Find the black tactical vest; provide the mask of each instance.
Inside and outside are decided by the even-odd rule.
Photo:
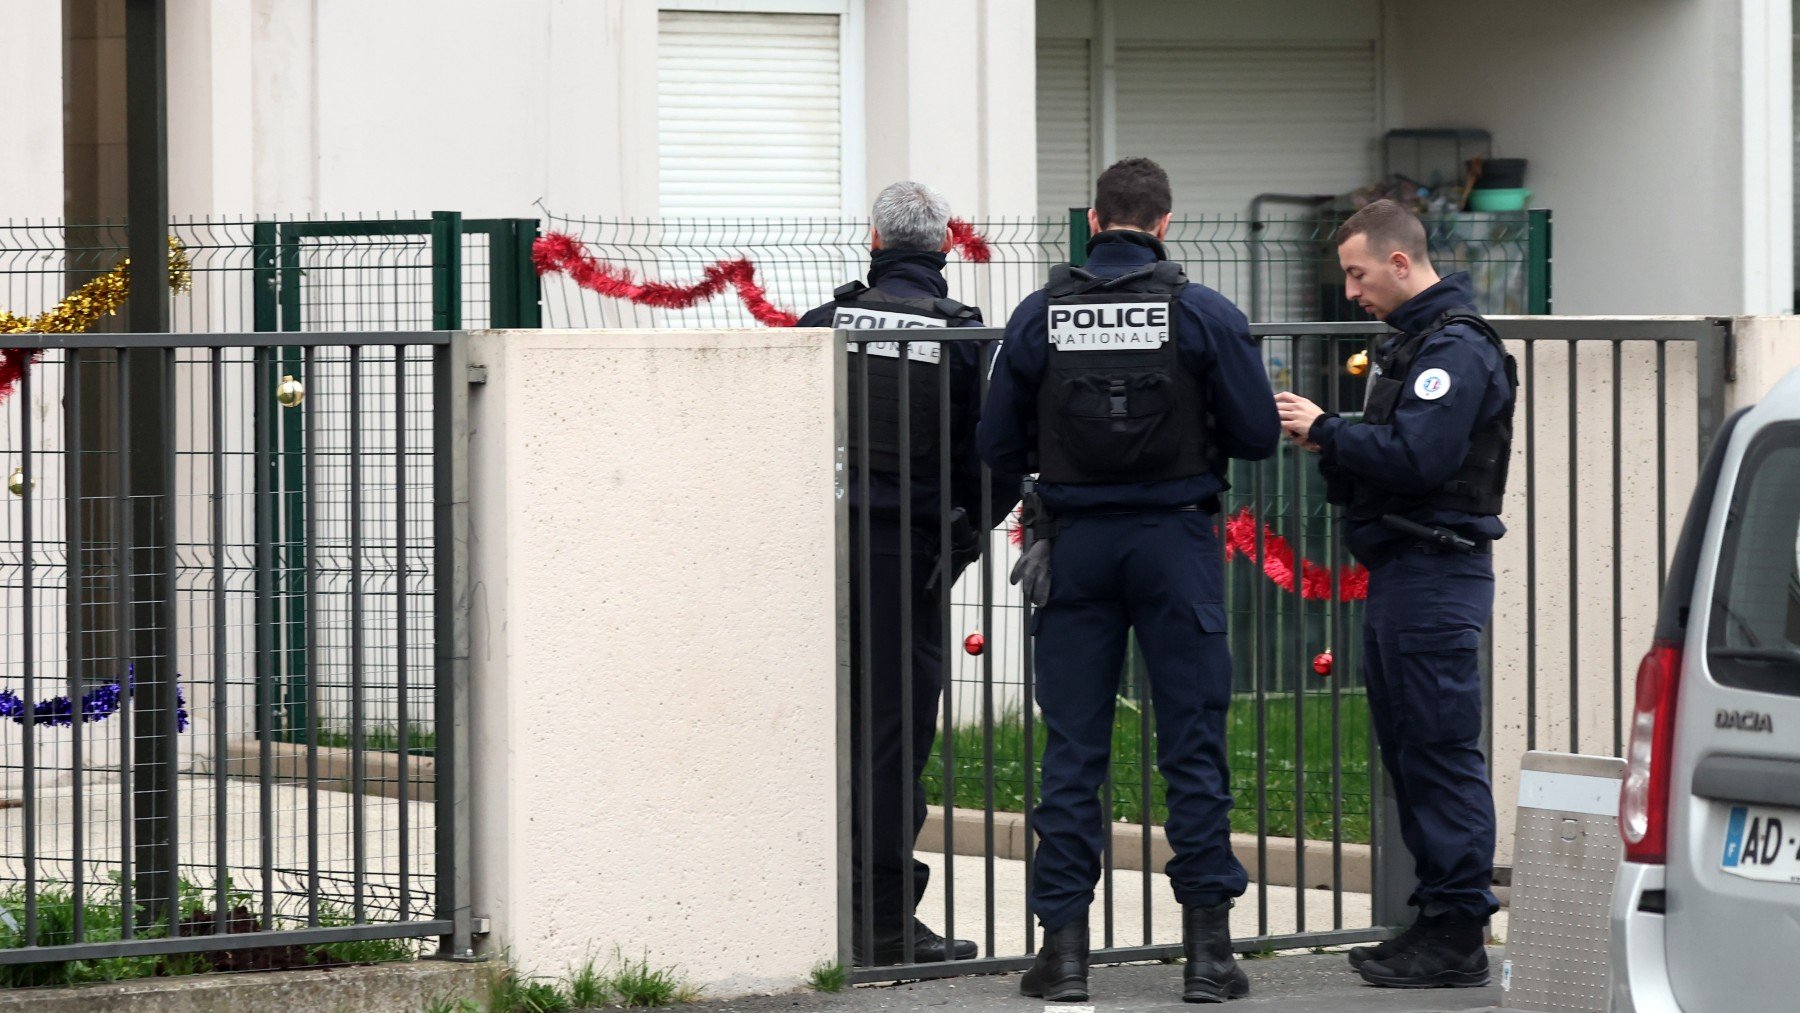
[[[1101,278],[1071,265],[1053,267],[1049,281],[1047,362],[1038,393],[1038,461],[1040,481],[1056,483],[1118,483],[1186,478],[1206,473],[1213,466],[1206,398],[1198,377],[1180,362],[1176,332],[1176,304],[1188,281],[1179,263],[1163,261],[1116,279]]]
[[[1502,508],[1510,458],[1513,419],[1518,385],[1516,363],[1490,324],[1474,313],[1447,313],[1421,334],[1405,337],[1376,352],[1362,422],[1371,425],[1391,425],[1396,407],[1410,393],[1408,384],[1413,363],[1428,337],[1457,322],[1472,327],[1501,352],[1510,393],[1500,413],[1473,434],[1469,454],[1455,475],[1437,489],[1423,495],[1401,495],[1362,479],[1355,480],[1347,507],[1351,520],[1377,520],[1385,514],[1403,514],[1422,509],[1446,510],[1476,515],[1498,515]]]
[[[940,370],[944,367],[942,342],[928,341],[909,342],[907,392],[900,388],[899,343],[892,340],[849,344],[849,459],[853,465],[861,461],[861,371],[858,356],[866,358],[870,391],[868,417],[870,469],[895,474],[900,471],[900,398],[905,395],[908,406],[908,450],[917,482],[934,475],[940,425]],[[945,328],[953,322],[981,320],[979,310],[947,298],[901,297],[853,281],[835,290],[832,327],[856,330],[880,329]]]

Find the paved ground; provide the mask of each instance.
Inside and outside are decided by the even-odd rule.
[[[1094,968],[1090,980],[1092,999],[1088,1005],[1050,1004],[1017,995],[1018,974],[949,979],[892,986],[855,988],[833,996],[809,993],[754,997],[674,1007],[674,1013],[859,1013],[866,1011],[931,1011],[939,1013],[1143,1013],[1197,1009],[1179,1000],[1180,967],[1167,964]],[[1349,969],[1341,952],[1298,954],[1244,962],[1251,980],[1252,996],[1228,1005],[1228,1010],[1298,1013],[1466,1011],[1491,1009],[1502,997],[1497,983],[1482,989],[1438,990],[1392,990],[1367,987]],[[1497,970],[1502,951],[1490,950],[1490,959]]]
[[[1342,921],[1338,924],[1330,890],[1270,886],[1267,892],[1267,923],[1262,923],[1257,885],[1252,883],[1232,912],[1232,930],[1235,937],[1291,933],[1301,928],[1297,914],[1304,899],[1306,931],[1362,928],[1371,925],[1371,900],[1368,894],[1346,892],[1342,899]],[[1116,871],[1113,945],[1123,946],[1179,941],[1181,934],[1180,911],[1165,875],[1152,874],[1150,896],[1152,940],[1143,939],[1144,890],[1140,871]],[[1024,862],[997,859],[995,863],[994,915],[996,953],[1025,954],[1026,886]],[[984,861],[979,857],[955,857],[955,932],[962,938],[985,942],[986,905]],[[946,927],[944,856],[922,853],[918,857],[933,869],[931,883],[919,909],[919,916],[941,932]],[[1105,894],[1103,883],[1090,914],[1093,947],[1103,946]],[[1490,929],[1496,939],[1505,940],[1507,911],[1495,915]]]

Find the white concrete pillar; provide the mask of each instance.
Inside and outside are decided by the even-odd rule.
[[[475,914],[493,919],[492,952],[508,949],[520,965],[546,974],[617,949],[722,994],[795,988],[819,961],[835,960],[837,935],[838,740],[831,341],[827,330],[512,332],[478,334],[470,358],[488,373],[471,394],[471,507]]]

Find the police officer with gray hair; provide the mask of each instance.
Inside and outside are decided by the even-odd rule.
[[[1088,996],[1089,919],[1108,821],[1096,796],[1108,769],[1116,700],[1129,632],[1135,631],[1148,669],[1160,767],[1168,783],[1166,834],[1175,855],[1165,868],[1183,913],[1185,1001],[1218,1002],[1248,995],[1248,980],[1234,957],[1228,916],[1248,877],[1230,848],[1226,718],[1232,684],[1223,590],[1223,550],[1217,524],[1227,459],[1261,460],[1274,452],[1280,436],[1269,380],[1243,314],[1220,293],[1189,280],[1163,246],[1173,206],[1168,176],[1150,159],[1130,157],[1108,168],[1097,181],[1086,263],[1052,268],[1047,288],[1025,298],[1009,320],[977,436],[980,452],[996,469],[1038,473],[1025,507],[1029,545],[1014,576],[1034,604],[1036,698],[1047,731],[1031,905],[1046,935],[1035,963],[1020,981],[1023,995],[1055,1001],[1085,1001]]]
[[[934,745],[945,664],[944,629],[938,605],[940,589],[978,557],[984,534],[1016,504],[1017,476],[994,477],[993,517],[981,518],[981,465],[972,445],[979,412],[981,348],[977,342],[912,341],[908,350],[907,389],[900,389],[898,342],[851,343],[849,476],[852,560],[852,741],[854,957],[860,967],[904,962],[909,938],[914,963],[974,958],[978,947],[970,940],[946,940],[908,912],[924,897],[930,869],[912,855],[928,809],[920,776]],[[935,189],[905,180],[884,188],[873,205],[868,279],[838,287],[832,301],[808,312],[797,325],[858,330],[981,326],[981,311],[951,299],[944,271],[951,242],[949,204]],[[902,606],[910,597],[911,769],[905,768],[903,659],[908,653]],[[941,370],[949,370],[951,445],[940,448]],[[900,400],[906,400],[910,484],[901,486]],[[870,631],[870,700],[861,699],[864,611]],[[949,558],[940,558],[940,523],[945,510],[950,514],[954,542]],[[940,459],[946,453],[951,461],[951,486],[940,489]],[[902,536],[901,502],[911,501],[911,539]],[[869,501],[862,502],[860,464],[867,450]],[[867,397],[868,447],[862,447],[859,421]],[[861,391],[859,356],[867,359],[869,391]],[[903,795],[912,795],[911,825],[904,825]],[[902,582],[902,555],[910,555],[910,587]],[[864,516],[870,555],[861,555]],[[865,949],[866,926],[872,926],[873,953]],[[863,780],[871,783],[871,798],[862,798]],[[866,575],[871,600],[859,596]],[[873,730],[865,743],[862,731],[865,718]],[[872,909],[864,910],[864,891],[872,895]]]

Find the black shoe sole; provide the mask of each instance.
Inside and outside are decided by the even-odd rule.
[[[1378,987],[1405,989],[1463,988],[1477,988],[1487,986],[1490,981],[1489,971],[1485,968],[1479,971],[1464,971],[1444,970],[1431,975],[1415,977],[1386,976],[1360,967],[1358,972],[1365,982]]]
[[[1192,1003],[1221,1003],[1231,1000],[1246,998],[1249,994],[1248,980],[1236,979],[1222,984],[1203,979],[1196,988],[1196,984],[1184,984],[1183,1002]]]
[[[1053,1002],[1088,1002],[1089,994],[1086,982],[1078,980],[1066,980],[1041,989],[1031,990],[1022,980],[1020,990],[1022,996]]]

